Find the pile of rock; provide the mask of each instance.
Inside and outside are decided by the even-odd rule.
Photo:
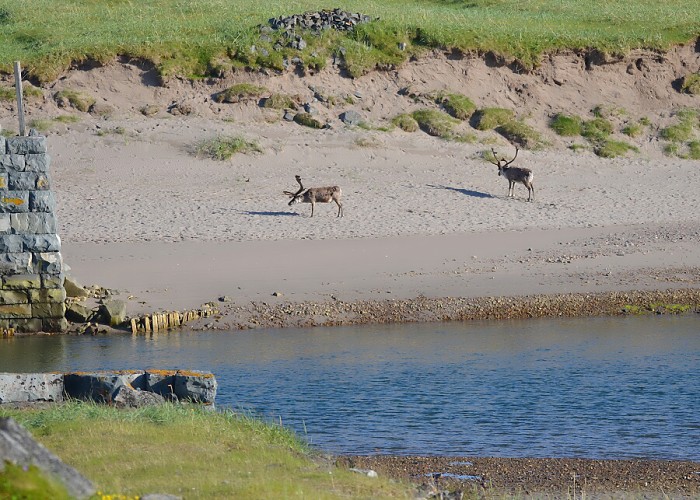
[[[369,16],[358,13],[350,13],[337,8],[332,10],[324,10],[316,12],[307,12],[303,14],[298,14],[286,17],[273,18],[269,20],[270,27],[274,30],[292,33],[298,30],[307,30],[319,32],[328,29],[334,29],[342,31],[352,31],[357,24],[369,22],[371,20]]]

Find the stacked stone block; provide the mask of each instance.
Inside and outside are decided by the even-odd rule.
[[[13,329],[19,332],[58,332],[66,330],[65,309],[65,291],[63,283],[63,267],[55,215],[55,198],[50,188],[49,169],[50,162],[45,136],[31,135],[26,137],[0,138],[0,331]]]

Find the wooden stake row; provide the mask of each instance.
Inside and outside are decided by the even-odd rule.
[[[152,332],[155,333],[184,325],[186,323],[198,319],[208,317],[219,312],[212,307],[203,307],[203,308],[181,312],[177,311],[157,313],[136,317],[131,319],[131,326],[132,334],[136,334],[140,332],[148,333]]]

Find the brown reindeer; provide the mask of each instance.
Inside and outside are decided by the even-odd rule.
[[[534,201],[534,187],[533,182],[534,176],[531,170],[526,168],[514,167],[509,166],[517,157],[519,149],[516,146],[515,156],[509,162],[502,157],[499,160],[497,154],[492,148],[491,150],[496,161],[489,161],[498,167],[498,176],[504,176],[509,182],[508,197],[514,197],[514,187],[516,183],[522,183],[528,190],[528,201]]]
[[[297,203],[311,203],[311,216],[313,218],[315,203],[327,203],[334,201],[338,206],[338,212],[337,217],[343,217],[343,212],[341,198],[341,188],[338,186],[333,186],[313,188],[304,188],[300,176],[296,174],[295,178],[301,188],[295,193],[288,191],[283,191],[283,193],[291,197],[288,205],[291,206]]]

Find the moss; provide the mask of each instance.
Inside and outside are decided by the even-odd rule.
[[[417,121],[409,114],[400,114],[392,119],[391,121],[393,125],[407,132],[414,132],[419,129],[419,125]]]
[[[246,83],[240,83],[232,86],[214,95],[214,101],[222,103],[236,103],[247,100],[258,98],[269,91],[263,86],[258,86]]]
[[[0,473],[0,498],[5,499],[48,500],[68,500],[71,498],[63,485],[62,485],[47,476],[33,464],[26,469],[7,461]]]
[[[582,129],[582,121],[580,117],[576,116],[571,116],[563,114],[557,114],[551,119],[549,126],[556,133],[561,136],[576,136],[581,135]]]
[[[475,128],[483,131],[490,130],[514,120],[515,116],[512,110],[504,108],[497,108],[485,108],[478,111],[474,114],[475,122]]]

